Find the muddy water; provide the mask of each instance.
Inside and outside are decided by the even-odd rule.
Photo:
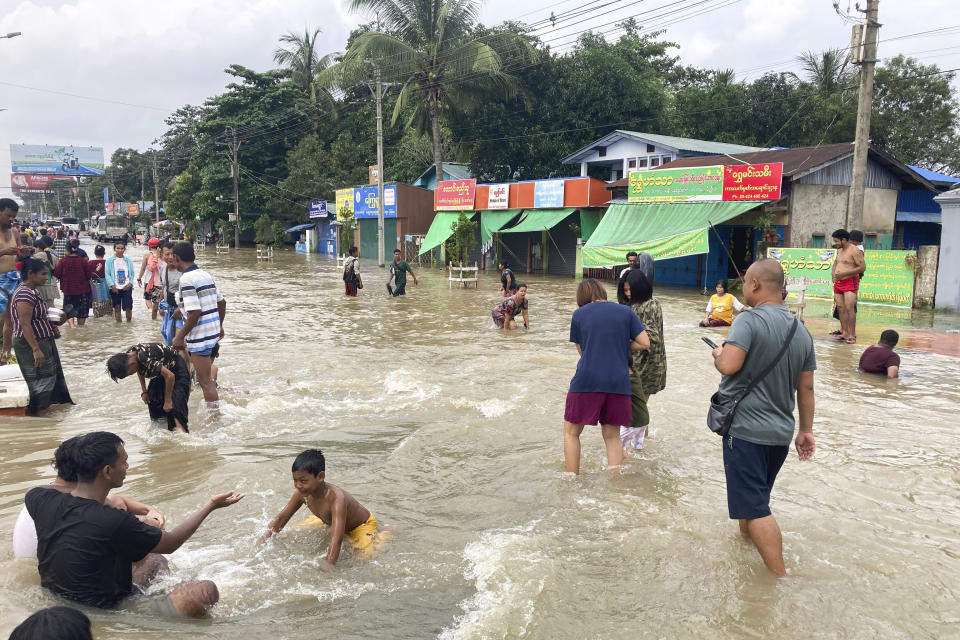
[[[572,280],[524,275],[530,287],[532,329],[510,334],[494,331],[489,312],[497,298],[495,276],[484,276],[479,291],[449,290],[442,272],[418,269],[422,282],[403,299],[387,299],[377,267],[364,262],[367,286],[358,299],[344,299],[339,275],[328,260],[282,252],[273,264],[256,264],[251,251],[216,257],[211,248],[197,261],[214,274],[229,302],[221,369],[223,408],[219,420],[205,416],[199,392],[191,400],[191,436],[177,438],[149,423],[133,379],[114,385],[104,373],[105,357],[135,342],[155,339],[156,326],[139,304],[132,327],[97,319],[84,330],[68,331],[59,344],[76,406],[42,419],[1,419],[0,485],[0,636],[33,610],[53,603],[40,589],[34,564],[12,560],[9,536],[25,490],[53,477],[47,461],[60,439],[94,429],[116,430],[126,441],[132,464],[123,493],[159,506],[175,525],[215,493],[236,488],[248,494],[239,505],[213,514],[189,543],[170,557],[176,579],[211,578],[219,584],[223,598],[208,622],[178,622],[121,612],[92,612],[97,638],[410,638],[865,637],[940,638],[957,634],[960,512],[960,434],[956,426],[960,373],[956,352],[956,320],[865,307],[856,349],[817,339],[817,456],[802,465],[792,453],[778,481],[773,507],[784,531],[789,580],[774,581],[726,517],[719,440],[704,427],[704,403],[719,381],[696,325],[705,300],[694,291],[661,289],[669,365],[667,389],[651,401],[653,439],[616,479],[605,476],[599,432],[586,429],[582,477],[562,474],[561,421],[564,393],[575,366],[576,350],[566,341],[575,288]],[[253,542],[291,494],[289,463],[301,449],[318,446],[327,453],[328,479],[352,492],[395,532],[386,549],[369,562],[345,553],[332,574],[318,569],[328,537],[323,531],[292,528],[261,549]],[[905,346],[901,381],[862,377],[854,371],[859,352],[887,326],[899,326]],[[818,337],[830,330],[825,304],[808,307],[808,325]]]

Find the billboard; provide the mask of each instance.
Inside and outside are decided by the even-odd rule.
[[[509,184],[490,184],[488,194],[488,208],[495,210],[503,210],[508,208],[509,200]]]
[[[102,147],[84,147],[10,144],[10,150],[12,170],[15,173],[64,175],[77,176],[104,175],[104,153]]]
[[[534,208],[563,208],[565,180],[549,180],[547,181],[536,181],[534,187]]]
[[[863,255],[868,268],[860,282],[858,297],[859,302],[908,307],[912,306],[914,290],[914,267],[906,258],[916,253],[909,251],[869,250]],[[833,297],[832,268],[837,249],[785,248],[767,248],[767,256],[780,262],[784,272],[786,285],[806,283],[806,295]]]
[[[47,186],[50,181],[57,180],[63,180],[76,181],[73,177],[69,176],[26,174],[19,174],[13,173],[11,176],[11,184],[13,192],[21,194],[39,194],[54,193]]]
[[[127,207],[127,213],[131,216],[135,216],[139,214],[139,204],[128,204]]]
[[[691,202],[720,201],[724,192],[722,188],[724,172],[722,166],[709,166],[677,169],[667,169],[652,171],[630,171],[628,181],[628,202],[635,203]]]
[[[378,189],[376,185],[371,187],[359,187],[354,189],[353,208],[355,219],[378,218]],[[397,218],[396,201],[396,186],[393,185],[384,187],[384,218]]]
[[[472,179],[440,181],[435,192],[435,211],[449,211],[470,210],[474,208],[476,185],[476,180]]]
[[[341,210],[345,208],[352,214],[354,209],[354,188],[349,188],[336,189],[335,193],[336,219],[342,221]]]
[[[778,200],[781,196],[781,190],[783,163],[767,163],[748,165],[729,165],[724,167],[723,196],[723,201]]]
[[[323,199],[318,201],[313,201],[309,203],[308,217],[312,219],[315,218],[323,218],[327,217],[327,202]]]

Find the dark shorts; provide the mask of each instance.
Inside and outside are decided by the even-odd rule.
[[[114,308],[118,307],[122,307],[123,310],[129,310],[133,308],[133,304],[132,289],[125,289],[118,292],[119,293],[110,292],[112,305]]]
[[[406,283],[405,281],[402,283],[397,283],[395,287],[392,295],[395,297],[405,295],[405,287]]]
[[[567,392],[564,420],[574,424],[590,425],[603,424],[622,426],[630,426],[632,417],[631,404],[631,395],[594,392]]]
[[[786,458],[789,451],[789,446],[764,445],[752,443],[729,435],[723,438],[723,458],[726,481],[728,509],[730,519],[756,519],[771,515],[769,504],[770,496],[776,477]]]
[[[348,296],[357,297],[358,289],[356,283],[345,282],[345,294]]]
[[[64,294],[63,308],[66,313],[68,318],[88,318],[90,309],[90,294]]]

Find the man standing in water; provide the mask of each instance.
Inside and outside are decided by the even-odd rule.
[[[172,343],[174,349],[187,352],[208,406],[214,408],[219,399],[213,372],[214,351],[224,334],[222,326],[226,311],[226,301],[219,291],[213,278],[195,264],[195,252],[190,242],[177,242],[172,251],[174,267],[181,272],[177,301],[184,323],[177,331]]]
[[[619,279],[622,279],[634,266],[638,257],[638,253],[634,251],[631,251],[626,254],[627,266],[620,272]]]
[[[778,472],[787,456],[795,425],[793,415],[794,404],[798,405],[800,425],[795,444],[800,460],[809,460],[814,453],[815,443],[812,431],[814,412],[813,380],[816,363],[812,338],[806,328],[798,326],[784,355],[767,375],[738,404],[731,427],[722,444],[729,518],[739,520],[741,534],[755,544],[767,567],[779,576],[786,575],[782,552],[782,536],[769,507],[770,494]],[[768,367],[786,341],[796,320],[782,302],[783,271],[777,260],[765,259],[754,263],[745,274],[743,294],[751,310],[737,316],[723,345],[713,350],[715,368],[723,375],[719,389],[720,395],[737,398],[747,385]]]
[[[348,256],[344,262],[343,278],[345,285],[345,295],[352,297],[357,297],[358,289],[362,288],[362,282],[359,271],[359,260],[357,256],[358,250],[356,246],[351,246],[348,251]]]
[[[13,227],[19,207],[15,200],[3,197],[0,201],[0,330],[2,330],[2,352],[0,352],[0,365],[6,364],[11,352],[13,327],[10,315],[10,302],[21,279],[20,274],[15,267],[19,250],[19,235]]]
[[[833,265],[834,297],[841,325],[841,335],[835,338],[850,344],[856,344],[856,306],[860,275],[865,271],[864,254],[850,240],[848,232],[843,229],[839,229],[832,233],[833,247],[838,250]]]
[[[390,277],[387,284],[387,289],[394,297],[405,295],[406,276],[406,272],[409,272],[413,278],[415,285],[419,284],[416,276],[406,261],[401,259],[401,253],[399,249],[394,250],[394,261],[389,265]],[[390,283],[392,281],[395,283],[396,289],[391,288]]]

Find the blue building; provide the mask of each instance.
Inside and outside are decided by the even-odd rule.
[[[473,177],[468,165],[463,163],[443,162],[443,176],[442,180],[454,180],[469,179]],[[424,173],[411,183],[412,186],[430,190],[435,190],[438,183],[436,168],[436,164],[432,164]]]
[[[902,189],[898,198],[893,246],[898,249],[913,250],[922,245],[941,245],[941,206],[933,200],[938,194],[948,190],[960,182],[960,178],[950,176],[911,165],[910,168],[930,182],[938,190],[934,192],[926,189]]]

